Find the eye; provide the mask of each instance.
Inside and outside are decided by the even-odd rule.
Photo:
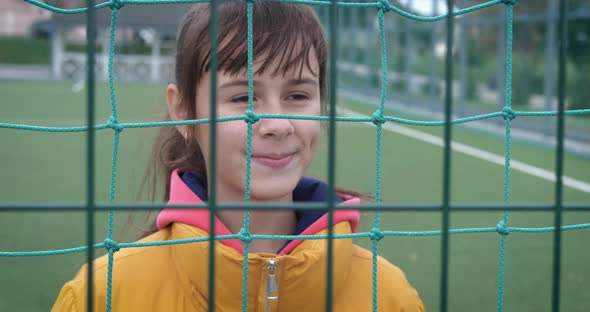
[[[304,101],[309,99],[307,95],[299,93],[294,93],[296,94],[291,94],[286,97],[286,100],[291,101]]]
[[[248,103],[248,95],[242,95],[244,96],[240,96],[232,98],[231,101],[233,103]],[[256,98],[254,98],[254,101],[256,101]]]

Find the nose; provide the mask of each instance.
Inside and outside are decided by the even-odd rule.
[[[293,134],[295,130],[292,121],[289,119],[262,118],[255,124],[257,132],[264,138],[269,138],[279,140],[283,139]],[[281,114],[280,110],[272,110],[273,112],[268,111],[264,113],[275,114]]]

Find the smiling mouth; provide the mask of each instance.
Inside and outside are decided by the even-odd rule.
[[[281,169],[287,167],[291,162],[295,154],[296,153],[290,153],[286,154],[272,154],[258,155],[252,154],[252,161],[258,164],[274,169]]]

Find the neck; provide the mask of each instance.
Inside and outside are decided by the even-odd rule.
[[[282,235],[293,235],[296,229],[296,218],[294,210],[250,210],[250,217],[249,232],[253,234]],[[232,233],[238,233],[244,225],[244,212],[233,210],[222,210],[217,213],[217,217],[225,224]],[[275,253],[286,244],[286,240],[254,240],[250,243],[249,252],[254,253]]]
[[[251,208],[249,218],[250,221],[248,231],[253,234],[278,235],[293,235],[296,229],[297,221],[295,213],[293,209],[285,210],[257,210]],[[244,225],[244,211],[238,210],[219,210],[216,215],[227,228],[233,233],[238,233]],[[288,240],[253,240],[249,245],[249,253],[275,253],[283,247]],[[237,190],[222,184],[218,180],[217,189],[217,201],[221,203],[236,202],[244,202],[244,194],[242,190]],[[272,202],[293,203],[292,192],[281,197],[269,199],[268,198],[262,199],[251,196],[250,203],[263,202]]]

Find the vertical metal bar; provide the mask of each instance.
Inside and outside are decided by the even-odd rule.
[[[557,136],[558,140],[557,144],[556,159],[555,209],[555,225],[554,242],[553,267],[552,311],[556,312],[560,310],[560,289],[561,267],[561,236],[563,189],[563,166],[564,160],[563,156],[564,152],[564,109],[566,78],[566,59],[567,37],[566,0],[559,0],[559,23],[558,36],[559,40],[558,45],[559,52],[558,53],[559,58],[558,71],[558,105],[557,128]]]
[[[433,99],[437,97],[438,82],[436,78],[438,73],[438,66],[437,57],[435,53],[437,38],[438,23],[432,23],[430,27],[431,27],[431,32],[430,36],[431,44],[431,66],[429,83],[430,95]],[[439,1],[432,0],[432,13],[434,16],[438,15],[438,7]]]
[[[522,64],[517,68],[517,72],[519,76],[517,78],[521,83],[517,86],[521,91],[518,93],[528,95],[536,91],[532,91],[530,86],[532,79],[533,75],[527,74],[529,73],[522,74],[522,68],[531,68],[532,64],[531,60],[528,58],[524,58]],[[522,51],[530,51],[532,47],[531,46],[531,36],[527,35],[522,35],[523,33],[527,34],[531,32],[529,29],[532,25],[523,24],[525,25],[520,26],[520,31],[515,32],[514,36],[513,41],[520,42],[520,47],[518,48]],[[520,106],[524,105],[525,107],[528,106],[528,99],[524,101],[520,100],[515,104]],[[547,119],[547,115],[545,119]]]
[[[349,54],[350,58],[348,63],[353,66],[357,64],[358,57],[359,51],[359,46],[358,41],[361,37],[359,33],[359,18],[358,9],[351,9],[350,12],[350,25],[351,33],[353,40],[351,40],[349,49],[351,50]],[[353,75],[349,73],[350,77]]]
[[[95,117],[95,54],[96,23],[94,1],[87,0],[87,22],[86,26],[87,36],[86,48],[87,66],[87,128],[87,197],[86,204],[87,208],[86,212],[87,230],[87,284],[87,311],[93,312],[93,267],[94,251],[93,247],[94,241],[94,207],[95,203],[94,184],[95,173],[94,170],[95,159],[94,155],[95,145],[94,121]]]
[[[449,246],[450,190],[451,142],[451,128],[452,106],[452,80],[453,62],[452,55],[454,23],[454,17],[451,13],[453,10],[453,0],[447,0],[447,11],[448,15],[446,21],[447,32],[446,43],[445,85],[445,113],[443,167],[443,194],[442,203],[443,207],[442,222],[442,239],[441,268],[440,297],[440,304],[439,311],[444,312],[448,311],[448,278],[449,256]]]
[[[555,80],[555,71],[556,49],[555,45],[556,41],[556,24],[557,0],[547,0],[546,21],[545,55],[545,64],[544,62],[545,70],[544,86],[545,102],[545,110],[548,111],[553,110],[552,105],[554,96]],[[544,117],[544,134],[547,136],[551,135],[551,117]]]
[[[338,27],[345,27],[344,20],[344,14],[339,14],[337,17],[337,23]],[[339,49],[338,52],[338,59],[342,60],[346,59],[344,57],[344,51],[347,47],[346,46],[351,42],[346,42],[346,45],[342,45],[346,48],[342,49]],[[345,35],[348,30],[347,28],[345,31]],[[341,1],[345,2],[348,0],[343,0]]]
[[[411,35],[412,25],[412,20],[403,17],[402,21],[405,43],[404,50],[404,54],[405,60],[404,65],[405,89],[406,97],[413,93],[412,91],[413,77],[412,69],[413,61],[413,39]]]
[[[398,67],[397,60],[398,56],[395,55],[401,55],[401,49],[397,48],[401,46],[401,42],[402,34],[400,30],[401,28],[401,24],[405,18],[401,17],[396,14],[392,14],[387,18],[392,21],[391,40],[392,46],[390,55],[392,56],[390,63],[389,70],[395,75],[391,75],[390,82],[391,86],[390,87],[396,95],[400,93],[400,90],[395,89],[395,86],[399,84],[400,79],[403,79],[401,74],[401,68]]]
[[[326,312],[332,312],[333,270],[332,264],[333,260],[333,217],[335,196],[334,190],[335,180],[335,165],[336,129],[335,120],[336,114],[337,76],[338,36],[338,13],[337,0],[331,0],[329,15],[330,34],[329,39],[330,44],[329,51],[329,134],[328,167],[328,184],[329,188],[328,197],[328,236],[327,249],[326,298]]]
[[[210,79],[211,83],[210,96],[210,145],[210,164],[208,173],[210,178],[208,200],[209,210],[210,214],[209,219],[210,230],[209,239],[209,262],[208,311],[213,312],[215,308],[215,235],[216,231],[215,227],[216,205],[216,167],[217,133],[216,129],[217,107],[217,79],[218,57],[218,0],[211,0],[210,5],[210,17],[209,26],[210,46],[211,50],[210,55]]]
[[[469,53],[468,42],[469,38],[468,31],[469,15],[464,15],[459,22],[462,40],[459,41],[460,47],[460,91],[458,113],[460,117],[465,116],[465,112],[468,98],[469,97],[468,93],[470,81],[468,74],[469,60]]]

